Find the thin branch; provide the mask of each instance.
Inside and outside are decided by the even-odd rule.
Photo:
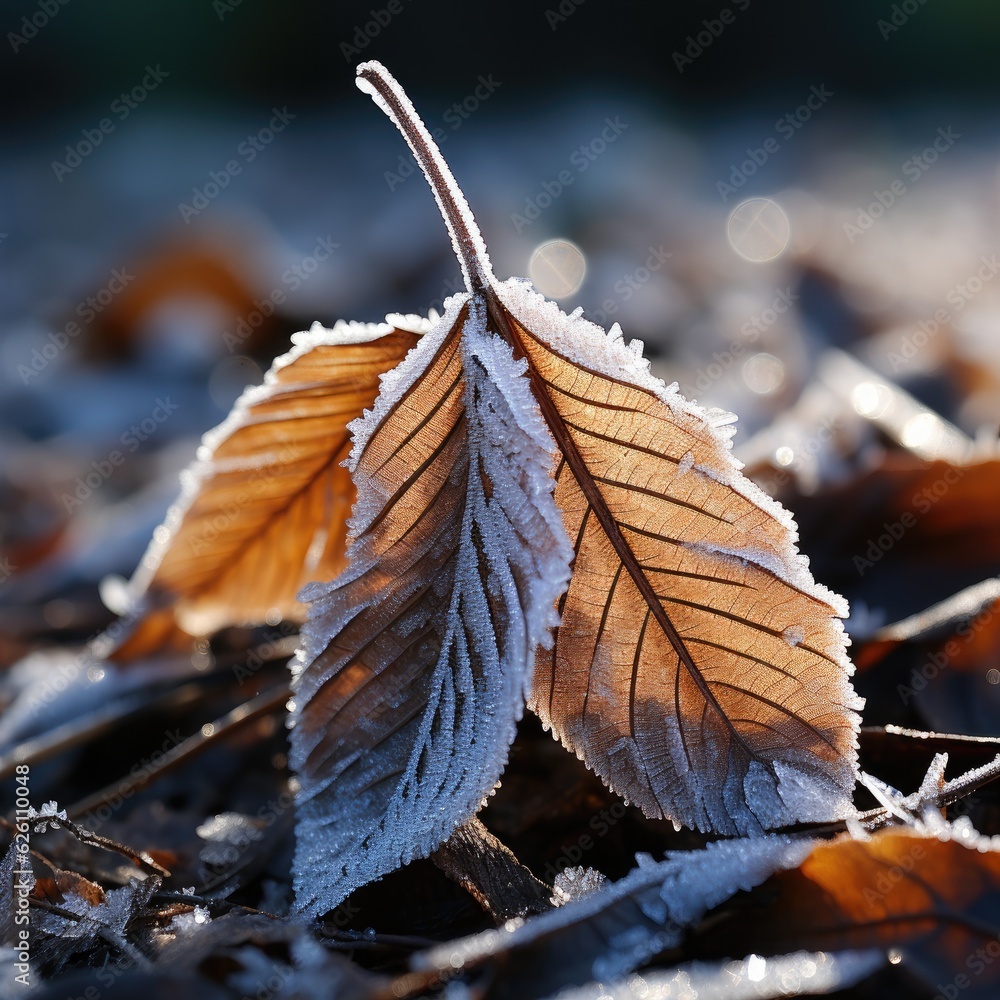
[[[167,751],[159,763],[145,768],[136,775],[125,777],[108,785],[67,808],[67,815],[74,818],[86,815],[107,804],[112,797],[129,797],[182,764],[190,761],[216,743],[227,738],[260,718],[283,710],[290,695],[289,687],[283,684],[264,692],[253,699],[239,706]]]

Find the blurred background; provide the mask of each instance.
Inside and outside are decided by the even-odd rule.
[[[852,541],[830,544],[828,505],[809,523],[808,507],[884,468],[888,456],[915,462],[991,456],[1000,419],[997,8],[994,4],[922,1],[821,5],[752,0],[686,5],[560,0],[499,5],[370,0],[363,4],[264,3],[263,0],[175,0],[137,4],[17,0],[0,14],[5,141],[0,145],[0,656],[9,663],[45,634],[74,640],[92,635],[113,616],[98,595],[99,580],[130,576],[202,434],[223,418],[244,386],[259,381],[292,332],[338,319],[380,320],[388,311],[425,314],[459,288],[460,272],[429,193],[401,138],[353,82],[354,66],[379,58],[396,75],[437,137],[482,226],[499,277],[528,276],[566,308],[644,341],[655,371],[690,395],[740,416],[736,449],[759,481],[806,516],[804,544],[824,580],[853,598],[852,630],[860,637],[995,573],[992,550],[956,572],[882,577],[853,561],[868,551],[868,527]]]

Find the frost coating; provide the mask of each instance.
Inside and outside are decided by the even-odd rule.
[[[814,581],[808,569],[808,560],[796,550],[797,530],[792,514],[740,473],[742,465],[731,452],[736,415],[714,408],[707,409],[682,397],[675,382],[668,386],[650,373],[648,360],[624,345],[619,327],[615,337],[583,317],[571,317],[535,291],[528,282],[517,278],[495,283],[493,287],[506,308],[524,325],[573,362],[653,392],[675,412],[696,418],[711,428],[720,446],[717,465],[699,469],[752,502],[788,529],[788,545],[768,554],[758,553],[756,558],[764,560],[774,559],[786,580],[831,605],[841,617],[848,613],[845,600]],[[743,557],[753,560],[754,552],[749,549]]]
[[[261,385],[248,388],[239,397],[225,421],[204,435],[194,463],[181,473],[181,493],[156,531],[128,587],[127,601],[137,614],[147,604],[155,608],[163,591],[173,598],[174,612],[180,624],[195,635],[237,622],[263,620],[266,608],[276,604],[286,611],[301,581],[290,561],[300,557],[305,581],[324,548],[332,518],[318,516],[309,509],[308,494],[313,485],[334,492],[344,485],[327,483],[327,466],[322,449],[328,441],[333,451],[325,457],[336,466],[336,426],[320,444],[306,436],[297,441],[285,420],[307,417],[333,398],[341,405],[366,384],[339,379],[337,362],[313,362],[310,357],[320,348],[352,365],[366,355],[353,347],[374,344],[394,331],[393,319],[405,321],[395,329],[420,334],[415,317],[393,317],[383,324],[338,321],[331,330],[315,322],[310,330],[292,335],[293,349],[274,360]],[[274,502],[274,534],[285,512],[292,532],[311,530],[313,546],[296,542],[295,555],[285,554],[287,565],[276,570],[292,577],[281,585],[270,570],[265,574],[242,543],[234,544],[226,532],[239,530],[240,519],[268,509],[273,486],[282,490]],[[227,546],[246,561],[242,582],[225,555]],[[211,567],[213,547],[220,538],[221,556],[207,573],[196,568],[200,559],[207,558]],[[262,575],[273,589],[262,609],[257,604]],[[374,375],[367,380],[374,398]],[[261,535],[254,539],[264,549]]]
[[[793,516],[743,476],[731,450],[735,416],[722,410],[701,408],[652,376],[634,341],[627,346],[617,325],[609,333],[543,299],[525,282],[513,279],[493,284],[494,292],[525,334],[524,348],[551,398],[551,425],[564,421],[557,439],[569,449],[557,491],[570,537],[576,539],[575,575],[562,608],[567,639],[557,638],[555,656],[538,660],[533,711],[612,788],[651,815],[672,818],[699,829],[745,835],[807,819],[830,820],[850,815],[861,701],[852,691],[842,616],[848,614],[845,600],[815,582],[797,546]]]
[[[428,182],[450,234],[455,252],[461,266],[467,287],[481,284],[492,275],[487,248],[467,202],[447,164],[406,94],[389,72],[377,60],[358,64],[356,84],[361,91],[369,95],[403,135],[414,154]],[[372,84],[375,78],[385,90],[389,100]],[[395,103],[402,115],[389,102]]]
[[[476,223],[444,160],[401,89],[379,63],[363,63],[357,80],[402,132],[432,187],[471,292],[450,298],[439,324],[418,324],[425,338],[382,382],[374,408],[350,425],[355,439],[347,464],[358,490],[348,571],[331,585],[311,585],[300,596],[314,602],[293,676],[292,763],[301,776],[295,882],[301,908],[316,914],[335,906],[354,888],[434,849],[477,809],[499,777],[530,682],[527,672],[535,649],[546,649],[574,554],[553,497],[554,443],[540,417],[538,401],[562,451],[559,467],[586,485],[586,518],[593,509],[620,565],[609,588],[591,560],[591,596],[608,591],[588,675],[571,680],[605,706],[583,711],[584,740],[565,741],[613,787],[637,799],[646,812],[729,833],[754,833],[795,820],[832,818],[850,810],[858,725],[842,626],[830,616],[848,611],[842,600],[816,584],[797,548],[792,516],[742,476],[731,452],[735,416],[689,402],[650,374],[639,340],[626,345],[617,324],[608,335],[576,313],[569,317],[520,281],[496,282]],[[607,462],[600,477],[585,478],[586,460],[557,410],[515,324],[568,363],[605,382],[640,389],[655,401],[648,410],[614,405],[615,388],[605,391],[607,407],[670,429],[664,447],[683,429],[695,451],[670,456],[692,497],[700,490],[718,511],[667,494],[654,483],[615,478]],[[697,641],[792,679],[796,706],[823,718],[817,726],[762,691],[741,687],[731,666],[716,659],[712,690],[686,648]],[[629,614],[609,615],[619,578],[646,606],[632,667],[627,729],[618,716],[627,688],[603,637],[605,625],[625,631]],[[828,659],[841,673],[821,686],[780,665],[801,644],[780,641],[800,596],[823,606],[810,620],[811,656]],[[618,520],[603,495],[604,488],[644,493],[683,512],[665,519],[687,542]],[[649,616],[660,631],[660,654],[680,656],[673,699],[651,688],[635,694]],[[691,616],[714,614],[778,640],[782,655],[771,661],[726,644]],[[665,705],[680,705],[681,661],[688,704],[704,697],[700,745],[692,755],[680,709],[663,716]],[[689,569],[657,564],[660,553],[647,551],[641,566],[624,530],[676,547]],[[736,590],[720,602],[717,589],[700,604],[692,597],[723,584],[780,598],[741,615]],[[629,902],[657,924],[674,918],[669,898],[649,893]],[[786,716],[777,723],[742,716],[738,701],[724,687]],[[807,729],[834,752],[816,754],[812,737],[780,743],[789,726]],[[559,635],[586,636],[595,621],[569,601],[578,618]],[[680,635],[659,601],[693,609]],[[648,581],[651,573],[697,581],[662,593]],[[562,386],[564,393],[594,411],[603,403]],[[506,344],[487,330],[487,308],[508,340]],[[698,518],[713,519],[717,529],[686,532]],[[613,426],[590,439],[620,445]],[[756,729],[753,740],[738,732],[732,719]],[[664,454],[631,440],[632,453]],[[627,954],[635,945],[631,931],[617,950]],[[577,547],[594,538],[580,526]],[[524,377],[530,363],[536,401]],[[753,866],[740,854],[740,878]]]
[[[508,961],[516,960],[518,951],[538,942],[547,954],[559,954],[559,943],[570,948],[584,926],[588,929],[588,941],[599,935],[607,940],[607,948],[589,958],[588,975],[606,981],[633,971],[661,951],[679,944],[687,927],[739,891],[746,891],[760,884],[776,872],[797,867],[820,841],[772,834],[759,838],[716,842],[699,851],[669,853],[662,863],[637,857],[638,867],[620,880],[588,894],[573,897],[554,910],[532,917],[515,929],[488,931],[416,955],[412,962],[416,969],[453,969],[476,964],[493,954],[504,953]]]
[[[736,415],[716,408],[704,408],[682,396],[676,382],[668,385],[651,374],[648,359],[636,354],[624,345],[619,325],[615,323],[610,333],[582,317],[567,315],[554,303],[547,300],[522,279],[513,278],[503,282],[495,281],[493,287],[503,303],[519,321],[572,361],[653,392],[674,411],[703,421],[712,431],[719,445],[719,460],[715,466],[695,466],[697,470],[734,490],[771,516],[787,530],[787,545],[774,550],[748,548],[731,554],[763,566],[793,585],[829,605],[839,619],[847,617],[849,610],[846,599],[813,580],[807,558],[797,550],[798,532],[792,513],[741,474],[742,464],[732,453],[732,438],[735,433]],[[853,674],[853,665],[842,650],[840,660],[844,669]],[[690,470],[686,454],[682,462],[684,473]]]
[[[397,368],[385,376],[374,408],[354,424],[354,444],[349,461],[360,495],[351,524],[350,567],[334,584],[309,586],[300,596],[313,602],[293,674],[292,765],[300,775],[295,881],[299,907],[314,915],[334,908],[354,889],[434,850],[462,823],[471,818],[498,781],[523,707],[535,648],[551,643],[550,629],[558,623],[554,605],[569,579],[570,546],[552,496],[554,447],[524,378],[525,362],[515,362],[508,346],[486,330],[484,303],[461,294],[447,301],[445,316]]]
[[[769,998],[823,994],[844,990],[867,977],[885,965],[887,956],[881,948],[830,953],[799,951],[786,955],[764,958],[755,955],[739,960],[686,963],[676,968],[646,970],[619,983],[590,983],[576,990],[560,993],[559,1000],[648,1000],[678,996],[701,1000],[765,1000]]]

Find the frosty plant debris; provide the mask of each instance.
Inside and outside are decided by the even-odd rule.
[[[524,279],[497,280],[478,227],[440,152],[401,88],[378,62],[358,66],[358,84],[397,125],[432,188],[461,267],[465,287],[428,318],[391,315],[381,325],[342,322],[295,336],[293,350],[275,361],[263,385],[246,391],[223,426],[210,433],[132,588],[136,601],[172,602],[181,621],[207,628],[310,608],[293,668],[290,760],[299,777],[295,885],[301,910],[316,914],[334,909],[356,888],[433,851],[473,817],[498,783],[525,704],[613,790],[654,818],[741,837],[797,822],[838,820],[852,814],[859,719],[842,623],[847,602],[813,581],[789,513],[745,478],[731,452],[734,415],[699,407],[651,375],[639,342],[626,343],[617,323],[608,332],[544,299]],[[224,521],[209,550],[191,559],[190,541],[245,492],[259,467],[268,467],[267,485]]]

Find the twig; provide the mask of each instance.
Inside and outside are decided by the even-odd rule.
[[[145,768],[137,775],[126,777],[111,783],[67,808],[67,815],[74,818],[88,814],[105,805],[112,796],[128,797],[182,764],[199,755],[212,745],[230,736],[260,718],[282,709],[290,696],[290,688],[283,684],[265,692],[237,707],[167,751],[159,763]]]
[[[151,869],[156,874],[168,877],[172,874],[144,851],[138,851],[125,845],[96,833],[83,829],[70,819],[46,815],[41,818],[47,823],[64,829],[84,844],[103,849],[127,858],[140,868],[144,865]]]

